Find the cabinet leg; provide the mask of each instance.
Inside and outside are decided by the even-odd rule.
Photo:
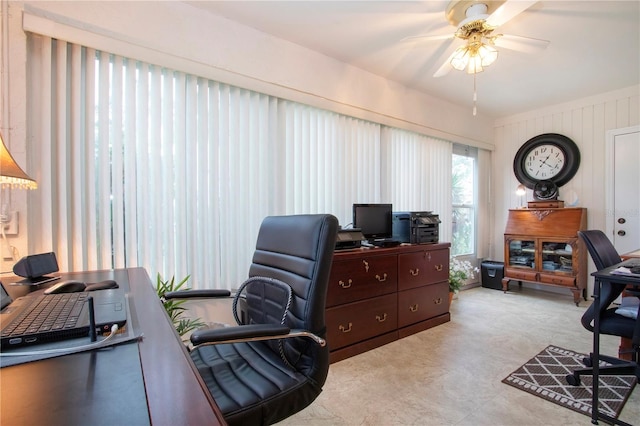
[[[507,278],[503,278],[501,282],[502,282],[502,289],[505,294],[509,289],[509,281],[511,281]]]
[[[579,306],[580,301],[583,296],[584,292],[584,290],[578,289],[574,289],[570,290],[572,291],[574,298],[574,303],[577,305],[575,306]]]

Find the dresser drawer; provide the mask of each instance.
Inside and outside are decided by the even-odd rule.
[[[506,268],[505,273],[505,278],[528,281],[533,282],[538,281],[538,273],[534,271],[528,270],[523,270],[512,268]]]
[[[540,273],[539,276],[539,282],[571,287],[576,287],[576,278],[573,276],[565,276],[553,274],[548,274]]]
[[[397,255],[388,256],[370,256],[362,258],[333,262],[329,282],[326,305],[329,307],[386,294],[397,292]]]
[[[398,292],[398,327],[404,327],[448,312],[449,308],[449,302],[448,295],[449,291],[448,282],[443,282],[435,284],[429,285],[422,287]]]
[[[335,350],[397,329],[398,325],[397,318],[397,293],[377,297],[332,308],[326,309],[327,339],[330,350]]]
[[[410,253],[400,254],[398,257],[398,280],[399,284],[398,289],[403,290],[440,282],[448,280],[449,266],[449,249],[439,249],[437,250],[427,250]]]

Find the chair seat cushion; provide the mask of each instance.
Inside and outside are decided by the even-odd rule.
[[[224,344],[201,346],[191,351],[191,356],[216,403],[229,423],[260,424],[262,419],[267,424],[276,422],[285,418],[289,414],[279,413],[274,402],[283,398],[290,400],[285,405],[303,408],[310,404],[320,392],[318,386],[302,374],[296,372],[285,364],[281,358],[262,342]]]
[[[600,321],[600,332],[604,334],[632,338],[634,333],[635,324],[635,320],[618,314],[615,312],[617,308],[610,308],[602,314]]]
[[[640,299],[637,297],[623,297],[620,305],[615,312],[620,315],[624,316],[628,318],[635,319],[638,317],[638,311],[640,303]]]

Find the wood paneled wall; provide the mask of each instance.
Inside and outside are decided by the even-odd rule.
[[[606,132],[613,129],[623,128],[640,124],[640,85],[574,101],[496,120],[494,128],[496,149],[492,154],[492,206],[494,222],[490,225],[492,229],[493,240],[490,251],[493,259],[503,260],[503,234],[509,209],[518,207],[518,197],[514,194],[518,184],[513,171],[513,159],[520,146],[532,137],[544,133],[560,133],[574,140],[580,149],[581,155],[581,165],[575,177],[560,189],[560,199],[569,199],[571,194],[578,195],[577,207],[586,207],[588,211],[588,228],[605,229],[605,194],[604,169]],[[527,190],[526,200],[532,200],[532,192]]]

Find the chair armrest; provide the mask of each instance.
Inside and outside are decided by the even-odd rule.
[[[326,346],[326,340],[306,330],[292,330],[283,325],[272,325],[254,324],[231,327],[227,327],[209,330],[199,330],[194,332],[190,338],[192,344],[196,346],[201,345],[232,343],[289,338],[296,337],[309,337],[321,346]]]
[[[165,300],[174,299],[204,298],[217,298],[230,297],[232,293],[228,290],[221,290],[184,290],[169,292],[164,293],[163,297]]]

